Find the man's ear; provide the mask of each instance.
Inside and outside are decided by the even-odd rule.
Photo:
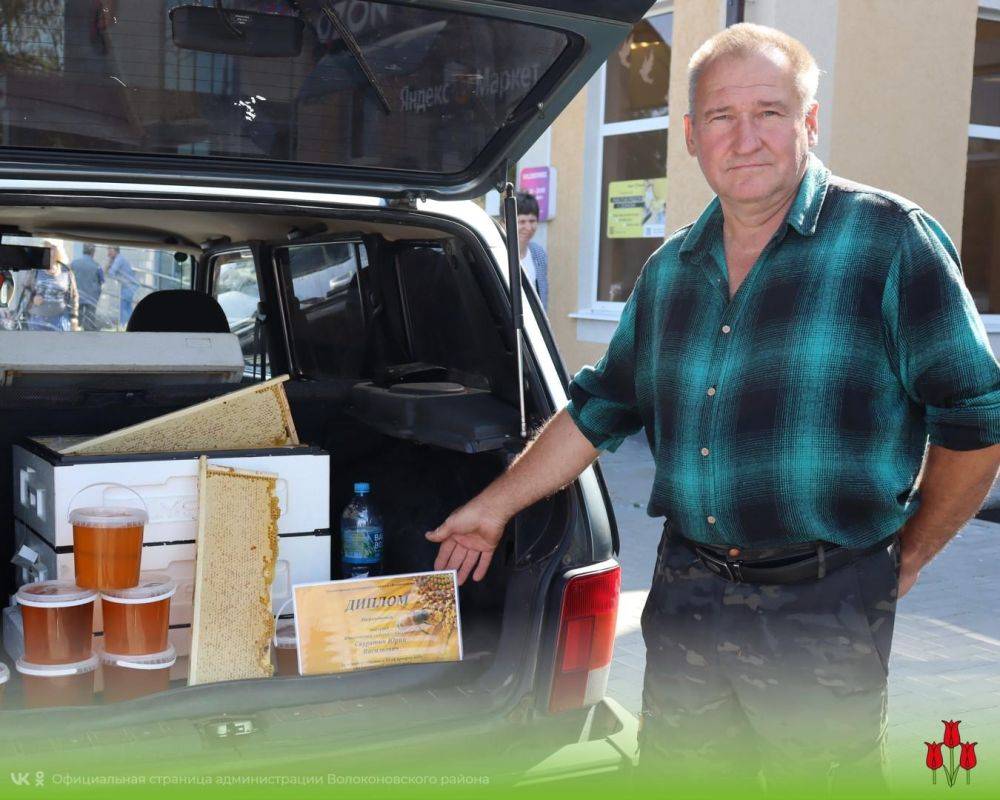
[[[810,147],[815,147],[818,142],[819,127],[818,122],[818,102],[814,101],[806,110],[805,118],[805,122],[808,134],[808,142]]]
[[[686,113],[683,118],[684,131],[685,141],[688,153],[692,156],[696,155],[695,144],[693,138],[693,121],[690,114]]]

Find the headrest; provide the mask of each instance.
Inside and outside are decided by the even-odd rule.
[[[140,300],[135,307],[126,327],[128,332],[183,332],[230,333],[230,328],[223,309],[214,297],[196,290],[179,289],[154,291]]]

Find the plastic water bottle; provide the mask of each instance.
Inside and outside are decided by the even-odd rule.
[[[341,520],[342,554],[342,578],[351,578],[382,575],[383,540],[383,526],[381,518],[370,499],[370,484],[366,482],[354,483],[354,497],[344,511]]]

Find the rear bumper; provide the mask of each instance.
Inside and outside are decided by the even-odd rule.
[[[524,772],[516,782],[516,786],[528,786],[551,782],[576,780],[604,775],[610,777],[620,776],[629,772],[635,763],[637,749],[638,719],[619,703],[611,698],[605,698],[593,707],[580,741],[564,745]]]
[[[524,797],[550,798],[551,789],[569,790],[580,796],[624,796],[636,752],[638,720],[617,702],[606,698],[589,710],[537,718],[527,723],[514,724],[483,720],[472,728],[458,725],[428,732],[421,743],[383,742],[383,748],[365,747],[350,753],[332,743],[324,748],[325,734],[342,728],[343,719],[320,720],[310,749],[300,743],[289,748],[263,731],[182,752],[168,730],[157,731],[167,736],[147,743],[133,737],[113,744],[110,732],[99,739],[75,742],[80,749],[33,747],[0,771],[0,797],[6,797],[7,771],[45,777],[47,785],[60,785],[52,797],[77,796],[81,785],[88,785],[96,774],[103,782],[100,796],[109,800],[134,796],[135,784],[157,785],[170,789],[169,796],[186,797],[186,783],[231,787],[284,780],[294,781],[301,797],[329,798],[332,786],[338,791],[361,787],[395,786],[401,798],[411,796],[408,787],[430,785],[467,789],[460,796],[475,796],[484,790],[518,787]],[[299,716],[294,725],[310,721]]]

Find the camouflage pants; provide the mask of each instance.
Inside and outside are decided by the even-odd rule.
[[[681,775],[695,783],[704,778],[717,787],[729,780],[752,789],[761,771],[768,789],[807,779],[815,790],[853,782],[885,789],[882,773],[886,719],[887,669],[894,621],[899,570],[898,545],[893,537],[886,546],[815,581],[783,585],[732,584],[708,571],[685,545],[677,541],[668,522],[661,541],[649,596],[642,615],[642,630],[647,649],[637,779],[676,782]]]

